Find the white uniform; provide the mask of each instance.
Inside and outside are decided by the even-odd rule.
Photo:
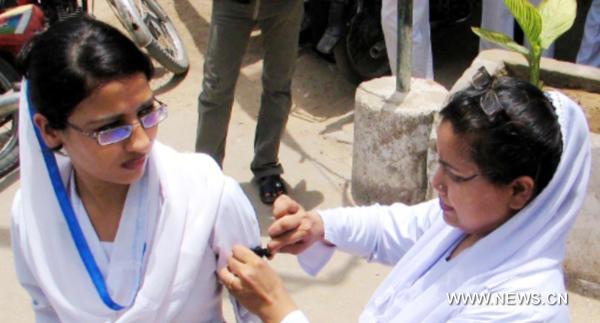
[[[463,235],[460,230],[446,224],[438,201],[434,200],[413,206],[402,205],[341,208],[320,212],[324,223],[325,239],[336,246],[332,247],[321,243],[313,245],[298,257],[301,265],[310,274],[315,275],[328,261],[336,249],[395,267],[375,292],[360,317],[359,322],[519,322],[531,320],[549,322],[565,322],[569,320],[568,306],[564,302],[559,306],[556,301],[566,294],[562,266],[567,235],[584,200],[591,164],[589,141],[585,118],[578,105],[560,93],[550,93],[558,114],[563,138],[563,151],[559,165],[551,182],[532,202],[509,220],[455,258],[447,262],[446,257]],[[539,304],[532,300],[515,307],[508,301],[503,305],[484,305],[450,304],[449,294],[458,295],[493,295],[501,297],[539,297]],[[308,320],[297,310],[284,319],[283,323],[300,323]]]
[[[412,76],[414,77],[430,79],[434,78],[432,58],[432,54],[429,19],[429,0],[415,0],[413,3],[413,23]],[[397,36],[397,0],[382,0],[381,21],[382,27],[384,34],[386,47],[391,70],[394,75],[396,74]]]
[[[65,158],[59,158],[58,164],[84,237],[105,281],[110,298],[126,308],[117,311],[109,308],[102,300],[79,255],[53,191],[33,131],[26,99],[22,99],[20,109],[21,189],[14,200],[11,233],[17,273],[20,282],[30,294],[38,322],[222,322],[222,288],[217,279],[216,270],[225,266],[233,245],[238,243],[253,247],[260,243],[258,224],[252,207],[237,183],[222,174],[215,162],[209,156],[198,154],[181,154],[159,143],[155,143],[147,163],[144,177],[130,186],[115,240],[109,245],[100,242],[75,191],[70,162]],[[257,318],[234,303],[239,322],[259,322]]]

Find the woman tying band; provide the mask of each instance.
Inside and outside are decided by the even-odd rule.
[[[412,206],[402,205],[341,208],[322,211],[307,211],[287,197],[278,198],[273,211],[277,219],[268,230],[273,240],[268,245],[271,251],[299,254],[299,261],[306,271],[314,275],[323,267],[336,249],[395,267],[376,291],[360,316],[359,322],[497,322],[549,321],[564,322],[569,320],[568,306],[553,305],[552,300],[565,293],[562,265],[567,235],[584,200],[590,169],[590,152],[587,126],[583,113],[575,103],[560,93],[543,93],[530,83],[510,78],[493,78],[482,68],[470,87],[455,94],[441,112],[442,120],[438,130],[439,167],[431,182],[439,194],[438,199]],[[277,276],[265,263],[242,246],[235,246],[227,268],[219,272],[220,278],[241,302],[267,322],[307,322],[306,318],[299,312]],[[539,299],[538,304],[470,305],[466,303],[449,304],[448,294],[485,294],[492,295],[529,294]]]
[[[19,281],[30,294],[38,322],[222,322],[222,289],[214,272],[223,267],[234,242],[252,247],[259,244],[258,224],[251,206],[237,183],[224,175],[210,157],[199,154],[181,154],[155,141],[158,124],[167,117],[167,107],[154,96],[149,84],[153,71],[152,62],[129,39],[110,26],[89,18],[74,18],[56,24],[34,39],[22,57],[22,70],[25,76],[20,109],[20,131],[21,187],[14,200],[11,235]],[[234,304],[238,321],[257,322],[258,318]]]

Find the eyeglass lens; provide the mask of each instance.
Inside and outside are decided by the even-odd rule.
[[[118,142],[126,139],[130,137],[132,133],[133,129],[133,125],[125,125],[102,131],[98,135],[98,142],[102,145],[106,145]],[[140,122],[143,128],[147,129],[155,126],[159,123],[166,118],[166,110],[165,106],[161,106],[156,109],[145,115],[140,118]]]

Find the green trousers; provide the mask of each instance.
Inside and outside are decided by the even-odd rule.
[[[198,124],[196,142],[196,151],[210,154],[221,166],[225,153],[225,145],[234,97],[235,87],[240,70],[243,56],[246,50],[252,30],[256,25],[260,28],[263,42],[264,58],[262,81],[263,90],[257,121],[254,144],[254,157],[251,164],[251,169],[255,177],[260,177],[282,173],[283,169],[278,159],[280,141],[286,126],[291,105],[291,84],[298,48],[299,31],[303,13],[303,0],[252,0],[245,4],[234,0],[214,0],[207,50],[205,57],[203,82],[198,107]]]

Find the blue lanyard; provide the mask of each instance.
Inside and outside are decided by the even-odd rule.
[[[29,93],[29,89],[27,86],[27,97],[32,125],[47,167],[48,172],[52,185],[66,222],[81,259],[99,295],[106,306],[113,310],[118,311],[124,309],[125,307],[114,302],[110,296],[105,281],[93,256],[77,220],[72,206],[64,185],[61,179],[60,173],[53,153],[46,145],[42,138],[38,128],[33,125],[34,108],[31,102]]]

